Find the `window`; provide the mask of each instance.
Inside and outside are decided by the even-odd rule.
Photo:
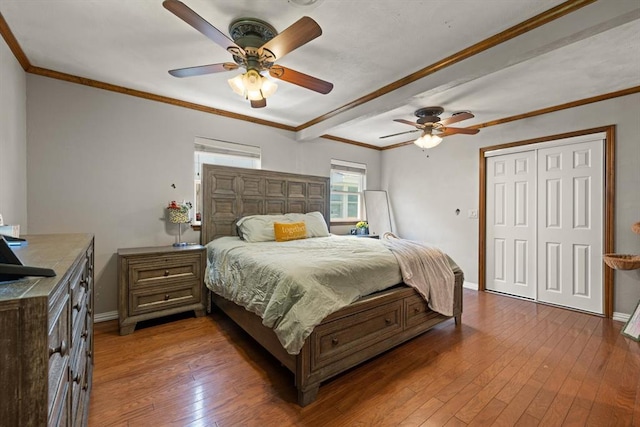
[[[332,159],[330,180],[331,188],[330,217],[332,222],[353,222],[363,219],[364,212],[363,207],[363,192],[366,187],[366,165],[362,164]]]
[[[201,190],[201,173],[203,164],[210,164],[235,167],[257,169],[261,169],[261,148],[257,147],[217,140],[196,137],[195,141],[194,160],[194,199],[195,225],[200,224],[201,218],[202,197]]]

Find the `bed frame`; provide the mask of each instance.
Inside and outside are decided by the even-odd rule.
[[[212,292],[212,303],[226,314],[285,366],[294,373],[299,405],[305,406],[314,401],[318,392],[320,383],[408,340],[451,318],[431,311],[422,298],[414,289],[404,284],[365,297],[326,317],[307,339],[298,356],[288,354],[278,340],[273,330],[262,325],[262,320],[256,315]],[[320,212],[328,219],[330,206],[329,178],[250,169],[203,165],[202,183],[203,207],[201,242],[205,244],[217,237],[237,235],[235,221],[245,215]],[[454,316],[456,326],[461,323],[463,272],[453,263],[455,277]]]

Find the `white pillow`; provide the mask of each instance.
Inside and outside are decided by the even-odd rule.
[[[305,214],[291,213],[284,215],[292,221],[290,222],[297,222],[304,221],[307,231],[307,238],[314,237],[326,237],[330,236],[327,224],[321,212],[316,211]]]
[[[285,223],[304,222],[307,230],[307,237],[329,237],[329,233],[328,228],[323,216],[320,212],[312,212],[306,214],[292,213],[281,215],[254,215],[244,217],[237,221],[238,232],[240,237],[247,242],[260,242],[275,241],[274,222]]]
[[[283,222],[288,223],[293,221],[283,215],[253,215],[251,216],[243,217],[236,223],[240,237],[247,242],[260,242],[275,241],[274,222]]]

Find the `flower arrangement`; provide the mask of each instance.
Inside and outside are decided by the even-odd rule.
[[[191,202],[184,202],[179,203],[175,201],[171,201],[167,208],[169,216],[169,221],[172,223],[177,223],[179,224],[184,223],[188,223],[191,221],[189,216],[189,212],[192,207]]]
[[[356,228],[361,229],[369,228],[368,227],[368,222],[366,221],[360,221],[356,224]]]

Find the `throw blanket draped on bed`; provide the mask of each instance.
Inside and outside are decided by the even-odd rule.
[[[404,283],[416,289],[428,303],[430,309],[446,316],[453,316],[454,294],[454,274],[451,268],[447,257],[441,250],[413,241],[400,239],[389,232],[383,236],[382,241],[391,251],[395,255],[401,270]]]

